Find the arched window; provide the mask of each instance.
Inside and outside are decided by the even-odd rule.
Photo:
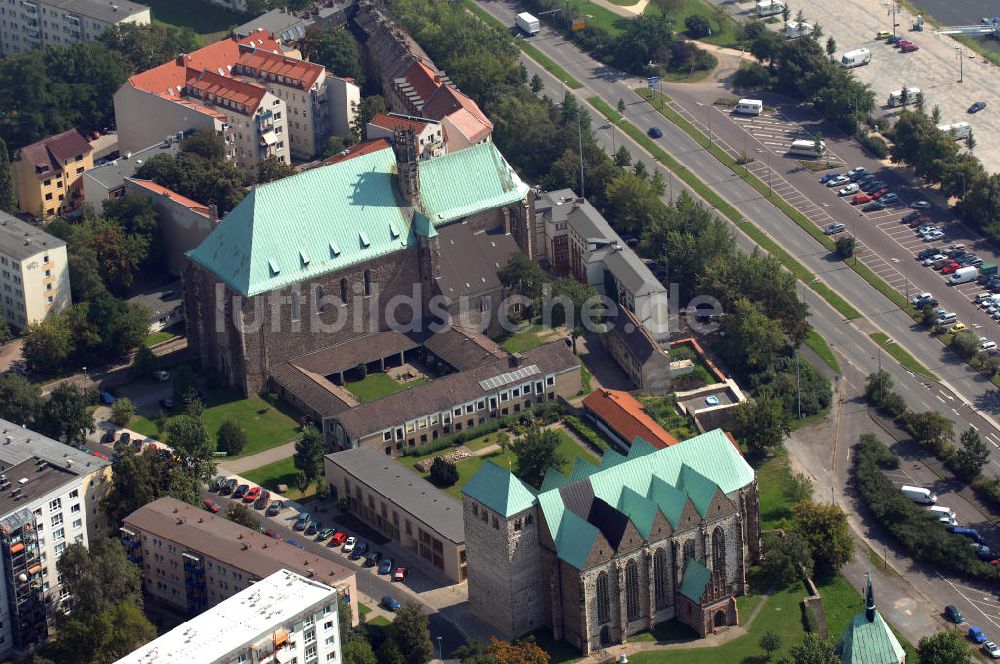
[[[299,305],[299,296],[297,292],[291,292],[291,321],[298,321],[300,316]]]
[[[723,528],[720,526],[714,529],[712,537],[712,570],[726,577],[726,555],[725,536]]]
[[[608,576],[606,572],[601,572],[598,577],[596,586],[597,614],[598,624],[608,623],[610,619],[610,608],[608,582]]]
[[[323,290],[321,285],[315,284],[313,287],[313,304],[314,310],[317,314],[322,312],[322,304]]]
[[[364,296],[371,296],[371,275],[369,270],[365,270],[363,274],[364,288]]]
[[[343,303],[347,305],[348,299],[348,282],[346,278],[342,278],[340,281],[340,297]]]
[[[682,567],[682,576],[685,571],[688,559],[695,557],[695,543],[693,538],[685,541],[683,545],[683,550],[681,563]]]
[[[669,568],[666,551],[664,548],[659,548],[655,551],[654,558],[654,577],[655,605],[658,610],[666,607],[669,602],[668,598],[669,584],[668,580]]]
[[[634,558],[626,563],[626,599],[627,617],[629,621],[636,620],[639,616],[640,605],[639,596],[639,589],[638,566]]]

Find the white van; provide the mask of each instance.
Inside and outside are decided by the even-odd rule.
[[[901,491],[905,496],[918,503],[931,505],[936,503],[938,497],[928,489],[924,488],[905,485],[901,487]]]
[[[763,108],[763,104],[761,100],[751,99],[740,99],[732,111],[736,113],[751,115],[760,115]]]
[[[956,285],[970,282],[976,280],[979,272],[977,267],[973,266],[967,266],[958,269],[951,275],[948,281],[948,285]]]
[[[841,65],[844,68],[851,68],[865,65],[870,63],[871,59],[871,52],[864,47],[844,53],[842,56]]]
[[[938,125],[937,128],[950,136],[954,140],[964,140],[971,134],[972,130],[970,123],[966,122],[956,122],[958,123],[950,124]]]
[[[903,91],[900,90],[890,92],[887,103],[889,107],[895,107],[903,104]],[[905,104],[916,103],[917,96],[921,94],[921,89],[916,87],[906,88]]]
[[[787,154],[811,157],[821,157],[826,151],[825,142],[819,141],[819,150],[817,151],[816,141],[811,140],[795,140],[791,145]]]
[[[756,3],[757,17],[765,17],[777,15],[785,11],[786,4],[778,0],[763,0]]]
[[[943,517],[947,517],[953,520],[957,519],[955,512],[951,508],[944,506],[939,506],[935,505],[928,508],[928,512],[929,511],[939,516]]]

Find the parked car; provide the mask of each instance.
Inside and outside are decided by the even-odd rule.
[[[281,540],[284,538],[272,529],[269,529],[265,531],[264,530],[264,534],[269,537],[276,540]]]
[[[947,605],[945,608],[945,614],[948,619],[953,622],[959,624],[965,622],[965,618],[955,605]]]
[[[271,503],[267,508],[265,515],[270,517],[275,516],[280,513],[284,506],[283,501],[278,500]]]
[[[254,486],[249,488],[242,500],[246,503],[253,503],[259,498],[261,490],[260,487]]]
[[[861,193],[854,196],[851,201],[851,205],[856,205],[868,203],[872,201],[872,198],[866,193]]]
[[[902,38],[896,35],[892,35],[886,39],[886,43],[889,44],[894,45],[898,43]]]
[[[296,531],[305,531],[310,522],[310,515],[306,512],[302,512],[297,519],[292,528]]]
[[[319,531],[324,530],[322,523],[317,521],[312,521],[314,522],[310,522],[304,532],[305,535],[308,536],[315,535]]]
[[[837,234],[846,230],[846,225],[842,223],[832,223],[824,228],[824,233],[827,235],[832,235]]]
[[[220,495],[228,495],[233,493],[236,488],[237,484],[237,479],[228,479],[223,486],[219,491]]]
[[[935,230],[925,234],[922,238],[924,242],[931,242],[939,240],[944,237],[944,233],[939,230]]]
[[[911,299],[911,303],[915,306],[920,306],[923,301],[928,300],[932,298],[932,293],[928,292],[923,292],[916,295]]]
[[[895,192],[890,192],[882,196],[880,200],[884,205],[888,205],[897,204],[899,201],[898,196]]]
[[[884,204],[876,200],[872,200],[872,201],[868,203],[862,208],[864,212],[869,212],[881,210],[885,208]]]
[[[855,193],[859,191],[859,186],[855,183],[851,183],[840,189],[837,193],[838,196],[846,196]]]
[[[202,501],[205,509],[213,513],[217,513],[221,510],[221,506],[210,499],[207,498]]]
[[[983,264],[983,260],[975,255],[968,255],[963,257],[958,261],[964,266],[970,266],[977,267]]]
[[[114,429],[107,429],[100,439],[102,443],[112,444],[116,439],[116,433]]]
[[[378,573],[383,575],[387,575],[392,571],[394,566],[392,558],[385,557],[380,563],[378,569]]]
[[[235,499],[242,499],[246,494],[249,491],[250,487],[248,484],[240,484],[233,493],[232,496]]]
[[[946,260],[946,257],[940,254],[933,254],[922,261],[923,266],[934,266],[938,261],[942,261]]]
[[[993,641],[988,641],[983,644],[982,648],[985,653],[994,659],[1000,659],[1000,648]]]
[[[914,52],[920,50],[918,45],[911,43],[902,44],[900,48],[900,53],[907,53]]]
[[[881,30],[876,33],[875,40],[885,40],[891,37],[891,33],[885,30]]]
[[[397,567],[392,575],[392,581],[397,582],[401,582],[405,580],[407,576],[408,572],[407,567]]]
[[[967,112],[973,114],[979,112],[987,107],[987,103],[983,101],[977,101],[970,106]]]
[[[347,534],[342,531],[336,531],[332,536],[329,543],[330,546],[339,546],[343,545],[347,538]]]
[[[867,174],[866,168],[860,166],[851,169],[847,171],[846,176],[853,181],[857,181]]]
[[[213,481],[210,488],[211,491],[216,492],[220,491],[222,487],[225,483],[227,478],[225,476],[219,475]]]
[[[269,491],[265,490],[261,490],[257,498],[254,503],[254,509],[259,510],[263,510],[267,508],[270,501],[270,495]]]
[[[819,183],[826,184],[830,181],[836,178],[842,177],[840,173],[834,172],[829,173],[822,175],[819,179]]]
[[[839,175],[829,180],[824,184],[829,188],[833,188],[847,183],[850,181],[848,177],[841,175]]]
[[[382,558],[382,553],[378,551],[371,551],[365,556],[364,567],[373,567],[377,565]]]
[[[391,596],[387,595],[382,597],[380,601],[380,605],[387,610],[394,612],[400,608],[400,603],[395,599]]]
[[[916,228],[920,226],[931,224],[931,220],[929,216],[925,214],[922,214],[917,217],[909,222],[908,223],[911,228]]]
[[[332,528],[327,528],[318,533],[317,537],[317,541],[324,541],[330,538],[334,534],[335,530]]]
[[[876,200],[880,199],[882,197],[891,192],[887,187],[883,187],[872,193],[871,194],[872,198]]]
[[[932,206],[930,202],[923,200],[919,200],[911,203],[910,206],[912,209],[919,211],[929,210]]]
[[[941,274],[952,274],[962,266],[958,263],[953,261],[944,266],[940,269]]]
[[[343,546],[343,550],[345,553],[349,553],[353,552],[356,547],[358,543],[357,537],[350,536],[346,538]]]
[[[917,254],[917,260],[923,260],[934,254],[939,253],[939,249],[934,247],[930,247],[922,250]]]
[[[368,543],[363,542],[359,542],[352,552],[351,552],[348,559],[354,560],[358,560],[365,556],[368,551],[369,547]]]
[[[886,182],[879,180],[870,180],[861,186],[862,191],[867,192],[875,191],[881,188],[886,186]]]
[[[658,127],[651,127],[648,131],[648,135],[652,138],[656,139],[661,138],[663,134],[662,130]]]
[[[866,183],[875,180],[877,176],[873,174],[866,174],[859,179],[859,182],[864,183]]]
[[[920,211],[915,210],[904,215],[900,220],[901,223],[906,224],[910,223],[911,221],[915,220],[921,216]]]

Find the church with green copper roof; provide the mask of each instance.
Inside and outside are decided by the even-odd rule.
[[[637,437],[625,454],[608,449],[596,466],[579,458],[567,475],[551,468],[537,491],[500,466],[487,461],[462,489],[468,566],[469,604],[476,615],[511,638],[548,626],[556,637],[577,646],[585,654],[621,642],[664,621],[677,618],[703,636],[740,623],[734,598],[745,593],[747,571],[760,557],[759,511],[756,476],[729,436],[717,429],[659,450]]]

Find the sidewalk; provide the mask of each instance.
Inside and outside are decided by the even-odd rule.
[[[255,469],[259,467],[284,460],[294,455],[296,442],[294,441],[248,456],[231,459],[221,458],[218,463],[220,474],[230,473],[235,474]]]

